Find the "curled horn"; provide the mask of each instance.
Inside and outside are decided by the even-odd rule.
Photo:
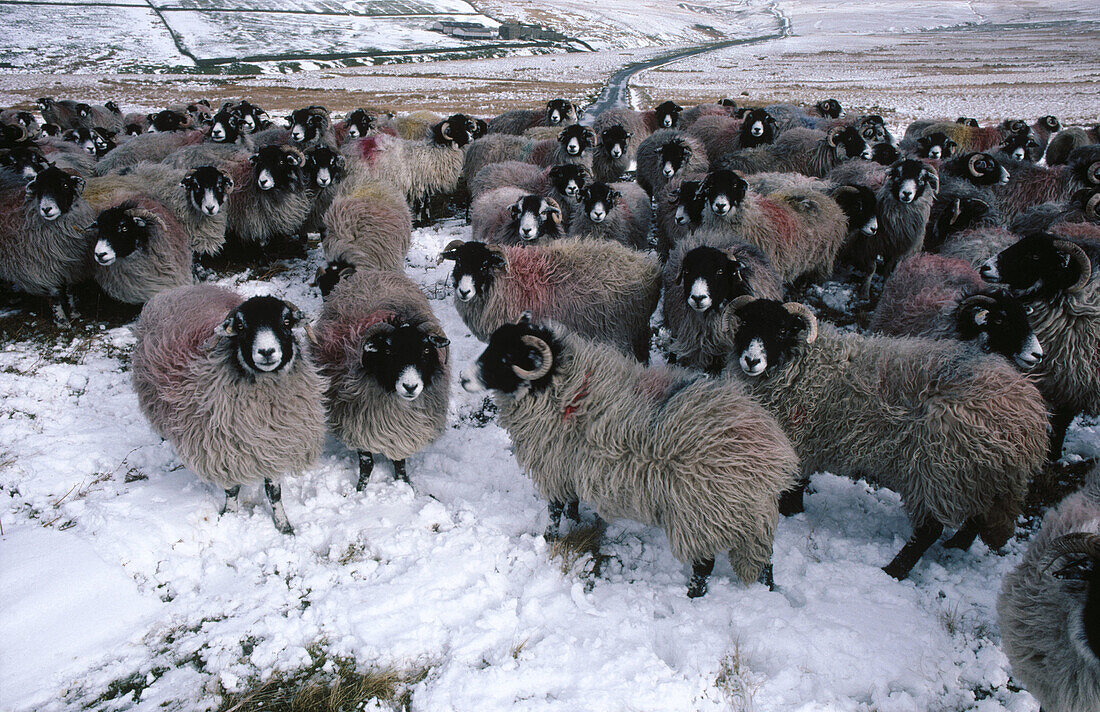
[[[1100,191],[1092,195],[1086,203],[1084,212],[1088,215],[1095,219],[1096,217],[1100,216]]]
[[[968,160],[968,169],[971,174],[976,177],[980,177],[981,174],[977,172],[975,165],[976,161],[982,157],[982,154],[978,153],[974,153]]]
[[[441,252],[437,260],[437,264],[441,264],[448,258],[444,256],[444,254],[465,244],[464,240],[454,239],[447,244]]]
[[[818,331],[818,325],[816,316],[813,313],[806,305],[796,302],[788,302],[783,305],[788,312],[802,319],[806,325],[806,329],[804,339],[807,344],[812,344],[816,339]]]
[[[743,307],[757,299],[752,295],[740,295],[732,300],[725,311],[723,327],[726,334],[731,335],[736,332],[739,321],[736,312]]]
[[[1051,542],[1049,551],[1042,559],[1041,571],[1045,572],[1062,557],[1068,554],[1084,554],[1093,558],[1100,558],[1100,534],[1085,532],[1075,532],[1060,537]]]
[[[544,199],[547,204],[551,217],[555,222],[559,223],[561,222],[562,212],[559,204],[552,198],[549,197]]]
[[[992,297],[986,294],[979,293],[967,297],[959,302],[959,308],[966,308],[972,306],[982,306],[997,307],[997,301]]]
[[[1090,165],[1086,173],[1087,180],[1094,185],[1100,185],[1100,161],[1096,161]]]
[[[443,137],[449,140],[454,140],[450,132],[450,125],[449,121],[443,121],[440,125],[440,132]]]
[[[1052,243],[1055,248],[1069,255],[1071,263],[1076,265],[1079,270],[1079,275],[1077,281],[1072,285],[1067,288],[1067,292],[1078,292],[1088,283],[1091,277],[1092,266],[1089,258],[1082,248],[1077,244],[1065,240],[1055,239]]]
[[[526,335],[521,338],[522,342],[530,346],[538,351],[541,361],[541,365],[534,370],[530,370],[524,369],[514,364],[511,366],[516,375],[524,380],[531,381],[537,380],[547,374],[551,368],[553,363],[553,358],[551,348],[546,342],[539,338],[531,335]]]

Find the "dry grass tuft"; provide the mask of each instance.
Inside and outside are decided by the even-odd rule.
[[[716,687],[720,690],[730,709],[736,712],[751,712],[754,708],[754,695],[759,686],[759,681],[753,680],[751,674],[743,659],[738,640],[734,640],[732,648],[720,661],[719,671],[715,681]]]
[[[562,572],[568,575],[576,570],[578,563],[587,558],[591,561],[591,566],[581,571],[582,578],[598,577],[601,567],[608,557],[600,553],[600,546],[606,525],[602,522],[590,525],[576,527],[562,537],[551,542],[549,546],[549,557],[559,560]]]

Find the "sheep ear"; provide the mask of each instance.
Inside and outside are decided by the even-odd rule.
[[[450,344],[450,340],[444,336],[439,334],[429,333],[427,336],[428,341],[435,347],[440,349],[448,347]]]
[[[617,200],[621,198],[622,197],[622,193],[620,191],[616,190],[612,190],[610,194],[610,196],[613,200]]]
[[[85,181],[82,177],[78,176],[71,176],[71,184],[75,195],[80,196],[83,192],[86,185]]]
[[[514,203],[509,207],[510,213],[513,218],[519,217],[523,210],[522,205],[522,199]]]
[[[236,320],[237,312],[235,311],[228,315],[224,321],[219,326],[215,328],[214,335],[231,337],[237,335],[237,331]]]
[[[520,317],[516,323],[523,326],[530,325],[532,321],[532,314],[529,310],[521,313]]]
[[[490,245],[488,248],[490,252],[488,260],[488,266],[491,267],[501,268],[505,267],[507,263],[503,247],[496,245]]]
[[[143,218],[134,216],[133,220],[134,224],[138,227],[146,227],[147,223]]]

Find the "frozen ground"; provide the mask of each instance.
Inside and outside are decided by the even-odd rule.
[[[933,548],[908,582],[894,582],[879,569],[901,545],[909,530],[895,494],[825,474],[815,476],[806,514],[780,522],[774,557],[780,593],[738,584],[723,561],[704,600],[684,597],[688,568],[673,559],[661,531],[628,523],[613,524],[605,535],[599,576],[589,555],[564,570],[543,539],[544,507],[510,455],[507,435],[492,422],[483,399],[454,387],[450,427],[441,439],[408,462],[413,487],[391,481],[386,463],[363,494],[354,492],[354,456],[331,438],[319,466],[286,482],[283,501],[298,533],[290,539],[275,532],[260,491],[243,492],[243,514],[218,517],[222,494],[197,480],[141,418],[129,384],[128,355],[133,341],[127,328],[88,329],[73,341],[17,341],[0,349],[0,385],[6,413],[0,421],[1,567],[0,600],[0,708],[7,710],[217,708],[221,696],[278,672],[306,667],[319,652],[353,657],[362,666],[427,672],[412,688],[413,710],[876,710],[880,712],[1035,710],[1034,702],[1010,683],[995,624],[994,603],[1001,576],[1017,561],[1023,544],[1015,541],[1001,557],[978,545],[968,554]],[[466,225],[452,221],[416,232],[407,272],[424,288],[453,343],[454,367],[463,368],[481,349],[455,313],[445,267],[436,266],[436,255],[449,240],[470,235]],[[275,292],[316,315],[320,304],[307,262],[295,261],[268,283],[239,274],[220,280],[248,294]],[[1069,447],[1090,456],[1100,449],[1100,433],[1079,428]]]

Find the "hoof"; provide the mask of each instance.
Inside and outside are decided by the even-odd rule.
[[[687,596],[692,599],[703,597],[707,592],[708,588],[706,580],[701,582],[692,582],[688,587],[687,592]]]

